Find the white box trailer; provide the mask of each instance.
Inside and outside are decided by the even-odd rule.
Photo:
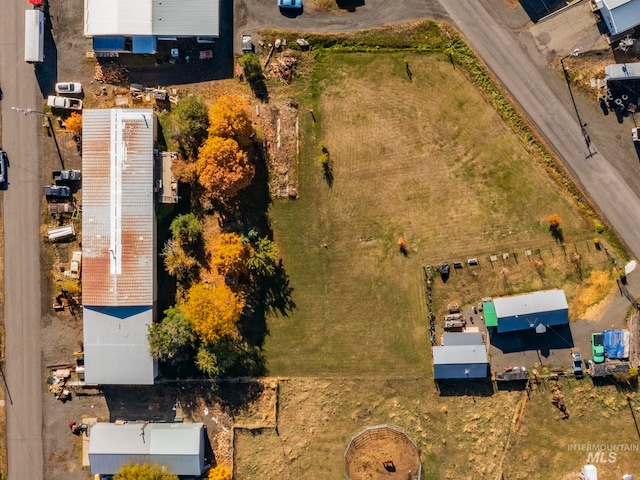
[[[34,9],[25,11],[25,61],[29,63],[39,63],[44,61],[44,12],[41,10]]]

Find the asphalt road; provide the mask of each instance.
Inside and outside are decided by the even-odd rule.
[[[276,5],[276,0],[234,0],[234,19],[235,27],[234,52],[240,54],[241,34],[248,34],[255,35],[259,30],[269,28],[308,31],[338,32],[362,29],[394,23],[404,22],[414,19],[429,17],[441,19],[445,19],[447,14],[438,0],[403,0],[399,1],[381,0],[338,0],[338,5],[355,5],[364,4],[353,11],[343,9],[338,13],[329,14],[321,11],[314,11],[312,3],[307,2],[302,13],[298,15],[289,14],[285,11],[281,12]]]
[[[640,198],[629,186],[621,175],[598,149],[598,144],[592,144],[590,152],[599,152],[590,156],[574,112],[567,109],[566,104],[558,99],[539,71],[534,60],[519,45],[513,37],[494,20],[481,3],[475,0],[440,0],[450,17],[487,65],[499,79],[565,162],[568,167],[626,243],[635,257],[640,259],[640,238],[637,234],[640,229]]]
[[[4,96],[1,102],[2,126],[2,146],[9,156],[8,188],[4,193],[4,300],[5,346],[5,372],[8,391],[6,396],[7,406],[8,477],[12,479],[43,479],[42,402],[43,383],[40,342],[40,325],[41,311],[39,227],[40,199],[40,158],[38,135],[42,118],[32,115],[25,116],[11,110],[11,106],[38,108],[37,84],[32,66],[24,63],[24,11],[29,5],[23,0],[3,0],[0,18],[0,83]]]

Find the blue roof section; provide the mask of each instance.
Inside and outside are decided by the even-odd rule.
[[[85,304],[84,309],[86,310],[90,310],[106,315],[120,319],[125,319],[139,314],[149,310],[152,310],[152,306],[86,306]]]
[[[629,342],[625,338],[626,336],[624,331],[620,330],[606,330],[602,332],[603,336],[603,341],[606,357],[612,359],[622,359],[627,358],[628,354],[625,350],[625,344]]]
[[[434,346],[432,350],[434,363],[434,379],[454,379],[477,378],[484,378],[488,376],[488,366],[487,351],[485,345],[453,345],[449,346]]]
[[[93,51],[98,52],[121,52],[125,51],[125,37],[117,37],[106,36],[102,37],[93,37]]]
[[[132,41],[132,54],[152,54],[156,53],[157,49],[156,38],[155,36],[133,36]]]
[[[564,325],[568,323],[568,305],[563,290],[549,290],[514,296],[497,298],[493,301],[498,321],[497,332],[501,333],[521,330],[534,329],[539,325],[550,326]]]

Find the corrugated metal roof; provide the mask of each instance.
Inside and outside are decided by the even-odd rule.
[[[128,461],[135,463],[154,463],[166,466],[169,471],[178,475],[200,476],[204,466],[204,431],[202,423],[151,424],[129,423],[118,425],[111,423],[98,423],[90,429],[89,458],[92,474],[112,475],[118,471],[122,464]]]
[[[625,32],[640,24],[640,0],[604,0],[598,5],[602,15],[606,22],[612,36]]]
[[[442,336],[442,346],[469,345],[484,345],[482,333],[478,332],[445,332]]]
[[[153,385],[157,372],[157,365],[150,353],[148,342],[148,326],[153,320],[153,313],[152,306],[143,311],[138,311],[129,307],[116,307],[104,309],[97,309],[85,306],[83,310],[84,349],[85,355],[85,381],[90,384],[143,385]],[[121,318],[128,310],[133,310],[134,314]],[[83,280],[87,273],[83,272]]]
[[[84,0],[84,13],[85,17],[84,32],[86,36],[115,35],[150,35],[152,31],[152,5],[151,0]]]
[[[152,305],[155,299],[155,224],[153,186],[154,117],[151,109],[113,109],[109,110],[83,110],[83,304],[90,306],[129,306]]]
[[[153,0],[153,16],[152,29],[154,35],[189,36],[219,36],[219,0]]]
[[[561,310],[568,310],[567,300],[563,290],[555,290],[539,291],[531,293],[506,297],[500,297],[493,300],[497,317],[499,322],[501,318]]]
[[[612,64],[605,67],[605,77],[607,81],[614,80],[625,80],[640,79],[640,63],[624,63],[622,64]]]
[[[432,347],[434,364],[464,364],[487,363],[487,351],[485,345],[454,345],[450,346],[436,346]]]

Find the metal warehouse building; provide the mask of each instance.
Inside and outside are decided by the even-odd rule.
[[[484,311],[485,323],[487,327],[497,327],[497,332],[500,333],[532,329],[543,334],[547,327],[568,324],[568,304],[563,290],[548,290],[525,294],[498,298],[484,304]]]
[[[126,423],[121,425],[112,423],[98,423],[91,428],[89,439],[89,459],[91,474],[114,475],[124,463],[140,464],[149,463],[161,465],[173,474],[199,477],[204,469],[205,459],[205,444],[203,423],[148,423]]]
[[[154,196],[153,188],[155,125],[155,118],[152,109],[106,109],[102,110],[83,110],[83,214],[82,221],[83,281],[83,316],[85,363],[85,382],[91,384],[152,384],[157,374],[157,363],[150,354],[147,336],[147,326],[153,322],[156,297],[156,250]]]
[[[84,0],[84,11],[85,15],[84,30],[85,37],[93,37],[93,46],[95,51],[130,51],[134,53],[155,53],[157,40],[173,40],[179,37],[202,37],[219,38],[219,0]]]
[[[485,378],[488,376],[489,366],[486,347],[483,342],[483,338],[482,333],[444,333],[442,337],[442,346],[432,346],[434,367],[434,379],[454,379]]]

